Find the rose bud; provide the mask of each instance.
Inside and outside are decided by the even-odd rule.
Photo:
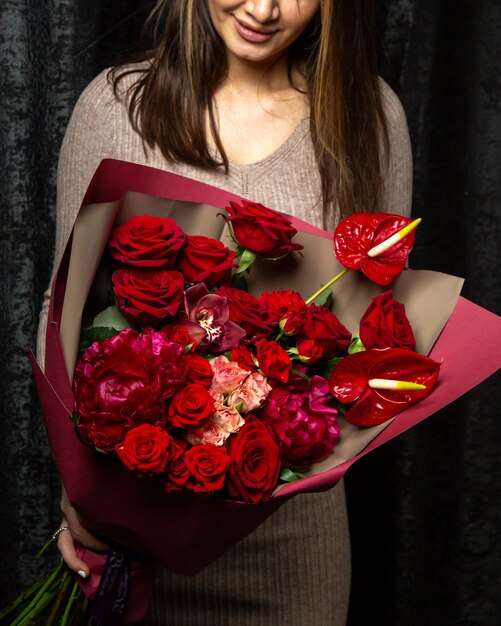
[[[297,233],[290,220],[282,214],[266,207],[261,204],[242,200],[240,204],[231,201],[226,209],[230,216],[226,218],[231,225],[234,237],[241,247],[255,253],[270,258],[280,258],[296,250],[300,250],[304,247],[299,244],[294,244],[291,240]]]

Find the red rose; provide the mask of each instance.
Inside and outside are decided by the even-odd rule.
[[[181,428],[201,425],[209,419],[215,411],[213,399],[205,388],[199,384],[195,383],[188,384],[173,397],[172,401],[168,409],[168,417],[173,425]]]
[[[163,332],[156,332],[149,328],[139,334],[129,327],[109,339],[93,343],[79,359],[76,365],[73,386],[79,433],[96,447],[105,451],[110,451],[124,440],[125,434],[128,430],[144,422],[164,426],[167,422],[165,400],[173,396],[185,384],[187,369],[182,347],[168,340]]]
[[[184,348],[189,345],[194,343],[194,341],[185,327],[179,324],[170,324],[161,328],[161,330],[168,339],[178,344]]]
[[[347,352],[351,339],[351,334],[327,308],[312,304],[307,308],[305,319],[305,323],[301,332],[301,338],[314,340],[316,345],[322,352],[322,357],[339,356],[343,355]]]
[[[275,341],[267,341],[263,339],[257,343],[257,358],[261,371],[268,377],[279,380],[285,384],[288,380],[292,363],[290,358],[286,351]]]
[[[195,485],[194,479],[190,471],[187,467],[184,460],[184,454],[188,447],[187,442],[180,440],[173,440],[171,451],[171,457],[166,467],[167,476],[167,480],[164,485],[166,492],[176,491],[184,489],[193,489]]]
[[[276,485],[280,471],[280,453],[279,448],[264,425],[258,420],[254,418],[247,418],[246,424],[241,428],[238,434],[229,440],[228,452],[232,460],[228,473],[227,485],[229,494],[233,497],[238,497],[247,502],[257,503],[269,496]]]
[[[302,249],[303,245],[291,243],[292,238],[297,234],[297,230],[293,228],[290,220],[283,215],[258,203],[242,200],[241,205],[231,201],[226,209],[230,216],[226,218],[231,225],[235,239],[244,248],[261,255],[273,258],[283,257],[293,251]]]
[[[269,336],[272,331],[273,324],[265,307],[254,297],[246,292],[236,288],[230,287],[222,287],[216,290],[217,294],[223,297],[228,301],[230,317],[230,320],[246,331],[245,339],[253,339]]]
[[[117,301],[117,305],[128,320],[141,325],[145,325],[175,316],[179,308],[184,293],[184,279],[181,273],[174,271],[161,270],[152,272],[148,272],[131,269],[122,269],[114,272],[112,278],[113,286]]]
[[[123,442],[115,448],[118,455],[123,464],[130,469],[150,475],[157,474],[163,472],[166,466],[169,456],[170,447],[173,441],[170,435],[160,427],[149,424],[143,424],[128,431]]]
[[[297,346],[298,354],[302,361],[307,362],[313,362],[322,358],[323,358],[323,351],[321,347],[317,344],[315,340],[311,339],[304,339],[299,341]]]
[[[209,388],[213,377],[213,370],[208,360],[199,354],[191,354],[187,356],[188,373],[187,380],[191,383],[197,383],[206,388]]]
[[[236,266],[234,263],[235,253],[228,248],[221,242],[217,240],[203,236],[187,236],[185,246],[179,259],[178,268],[185,277],[186,282],[193,283],[197,283],[204,282],[209,288],[219,284],[229,284],[231,277],[231,269]]]
[[[391,290],[372,298],[372,302],[362,317],[360,323],[360,338],[366,349],[393,347],[399,347],[414,350],[416,343],[412,328],[405,313],[405,306],[393,299]]]
[[[146,215],[132,217],[125,223],[115,227],[108,242],[108,248],[111,256],[122,263],[144,268],[170,268],[174,267],[179,252],[184,244],[185,236],[183,232],[171,218],[160,218]]]
[[[186,465],[195,479],[196,483],[194,487],[194,492],[211,492],[219,490],[223,488],[228,468],[230,463],[230,459],[224,447],[209,443],[192,446],[184,455],[184,460]]]
[[[294,291],[281,289],[281,290],[269,292],[264,292],[259,296],[259,300],[266,308],[273,323],[280,326],[286,335],[295,335],[300,331],[304,323],[307,306],[304,300],[300,294]]]

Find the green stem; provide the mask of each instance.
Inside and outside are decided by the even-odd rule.
[[[42,556],[48,548],[50,546],[56,541],[53,537],[51,537],[40,550],[37,554],[36,557],[38,558]]]
[[[61,571],[63,566],[62,560],[54,569],[33,599],[29,604],[22,612],[9,626],[19,626],[27,615],[28,615],[34,610],[46,591],[47,591]]]
[[[61,591],[62,583],[61,579],[55,583],[55,585],[42,596],[39,601],[33,609],[19,622],[19,626],[31,626],[37,624],[40,617]]]
[[[307,305],[311,304],[315,299],[330,287],[336,282],[342,278],[349,270],[348,268],[344,268],[340,273],[335,276],[318,290],[314,295],[309,298],[306,302]]]
[[[75,580],[70,597],[69,601],[64,612],[62,619],[59,626],[67,626],[71,614],[71,610],[75,601],[81,592],[77,581]]]
[[[55,622],[58,616],[59,611],[61,606],[66,599],[67,591],[70,584],[74,576],[68,571],[65,575],[63,584],[59,594],[51,610],[51,612],[44,626],[52,626]]]
[[[48,574],[37,581],[28,589],[24,592],[17,598],[8,606],[0,612],[0,622],[9,614],[33,595],[37,592],[40,587],[45,583],[49,576]]]

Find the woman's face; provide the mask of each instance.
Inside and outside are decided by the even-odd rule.
[[[320,0],[256,0],[252,1],[224,0],[207,0],[211,18],[214,26],[224,43],[229,54],[243,60],[260,63],[272,61],[282,55],[299,36],[304,30],[319,8]]]

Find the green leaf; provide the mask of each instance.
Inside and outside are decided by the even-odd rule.
[[[304,478],[304,474],[294,471],[289,468],[284,468],[281,472],[279,478],[280,481],[287,483],[293,482],[302,478]]]
[[[359,333],[354,333],[351,340],[350,344],[348,348],[348,353],[351,354],[366,350],[366,349],[359,336]]]
[[[235,255],[236,257],[240,257],[246,249],[239,245],[236,245],[234,249]],[[232,239],[235,241],[236,241],[234,238]]]
[[[107,308],[96,316],[93,321],[91,328],[114,328],[117,332],[127,328],[134,327],[123,315],[118,307],[115,305]]]
[[[81,355],[86,350],[96,341],[101,341],[112,337],[116,335],[119,331],[114,328],[106,327],[101,328],[97,327],[86,327],[81,330],[79,350]]]
[[[313,302],[315,305],[322,306],[326,308],[329,308],[331,303],[333,294],[331,290],[327,289],[321,293]]]
[[[311,377],[304,373],[299,371],[292,368],[291,371],[291,372],[295,374],[301,378],[307,381],[311,381]]]
[[[341,361],[343,357],[335,357],[325,362],[322,371],[322,376],[328,380],[329,379],[332,372],[336,365]]]
[[[236,269],[235,274],[240,274],[248,269],[257,258],[257,254],[249,250],[245,249],[242,254],[240,260],[239,267]]]
[[[237,273],[235,273],[232,278],[232,286],[243,291],[248,291],[248,282],[246,278],[243,274]]]

